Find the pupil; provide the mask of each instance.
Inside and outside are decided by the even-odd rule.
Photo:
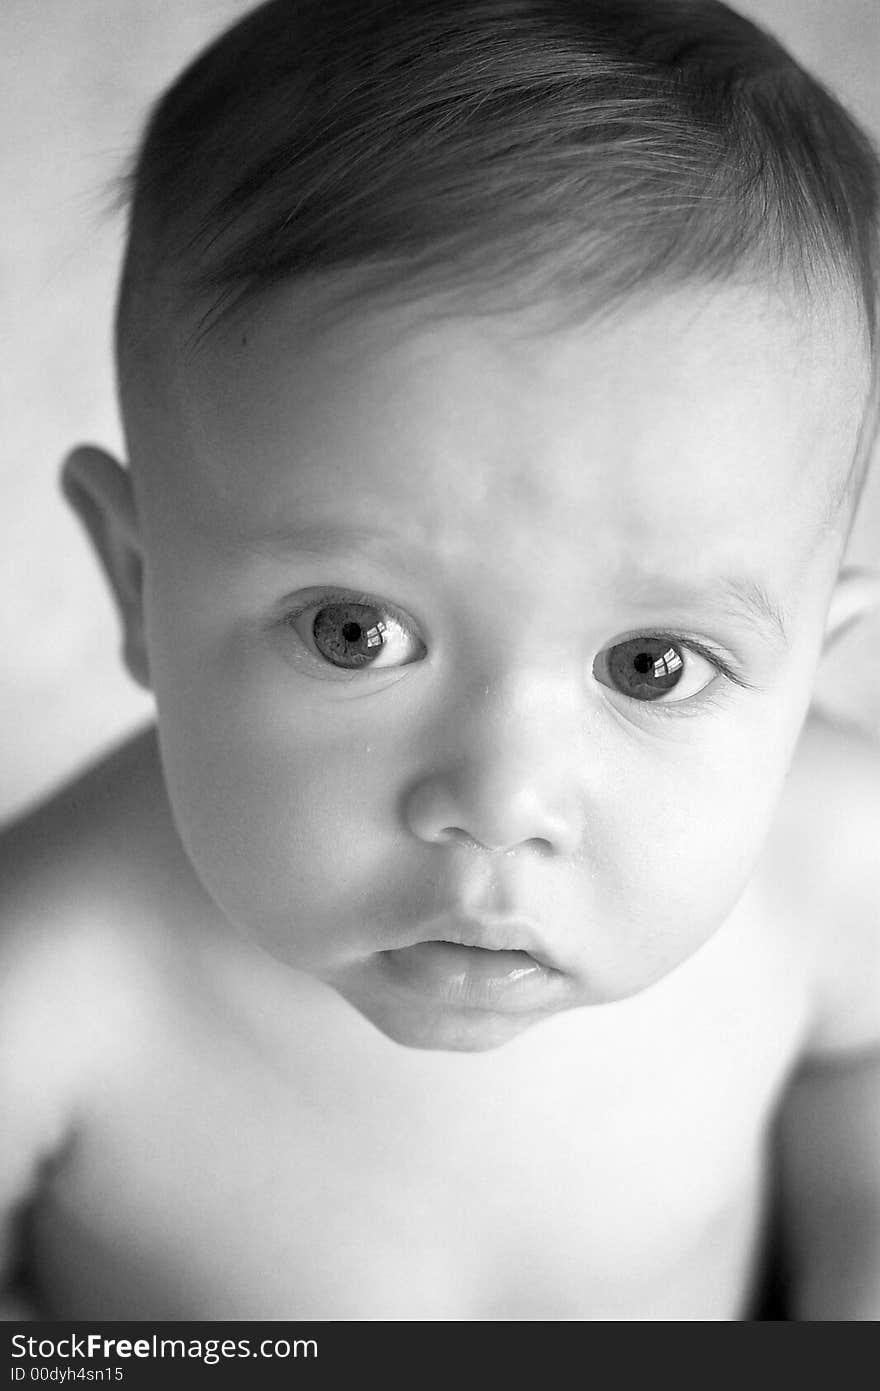
[[[652,659],[646,652],[640,652],[634,659],[633,664],[636,670],[641,674],[646,674],[653,669],[654,664]]]
[[[342,624],[342,634],[345,640],[350,643],[354,643],[360,640],[362,635],[362,628],[357,622],[349,621]]]

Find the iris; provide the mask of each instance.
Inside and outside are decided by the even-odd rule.
[[[354,669],[366,666],[375,661],[384,646],[386,627],[377,608],[370,605],[353,602],[341,602],[326,605],[317,611],[312,624],[312,634],[316,649],[326,660],[339,667]]]
[[[609,683],[623,694],[637,699],[656,700],[678,684],[684,671],[683,652],[666,636],[653,637],[640,637],[619,643],[608,649],[604,656],[605,671]]]

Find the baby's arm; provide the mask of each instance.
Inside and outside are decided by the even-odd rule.
[[[30,1294],[21,1286],[29,1254],[26,1248],[27,1216],[41,1184],[46,1164],[64,1149],[71,1131],[73,1083],[78,1052],[70,1017],[70,1001],[76,990],[65,933],[47,926],[45,912],[38,913],[11,873],[5,875],[4,893],[0,897],[0,1318],[5,1320],[39,1316],[37,1310],[29,1307]],[[4,870],[22,861],[5,857]]]
[[[880,1320],[880,1048],[844,1059],[805,1066],[792,1085],[783,1110],[780,1138],[783,1169],[783,1196],[793,1316],[802,1320]]]
[[[877,854],[880,843],[880,755],[868,748],[861,751],[859,766],[842,788],[819,779],[815,790],[821,799],[828,791],[824,860],[820,884],[805,870],[821,916],[815,975],[814,1015],[804,1057],[783,1104],[779,1129],[783,1209],[793,1318],[805,1320],[880,1320],[880,873]]]
[[[96,1091],[102,1089],[109,1067],[118,1067],[122,1040],[133,1036],[149,954],[142,927],[155,921],[155,898],[165,898],[178,864],[167,856],[168,843],[181,855],[170,825],[153,734],[148,731],[118,749],[0,836],[0,1301],[5,1298],[26,1244],[27,1224],[20,1221],[58,1170],[53,1161],[74,1161],[73,1136],[83,1134]]]
[[[19,987],[18,972],[10,971],[0,952],[0,966],[5,967],[0,987],[0,1143],[0,1319],[5,1320],[36,1316],[36,1310],[29,1308],[26,1295],[19,1289],[20,1265],[23,1255],[23,1231],[28,1208],[37,1186],[43,1157],[51,1146],[51,1136],[54,1128],[47,1113],[45,1079],[40,1076],[39,1062],[31,1047],[31,1021],[27,1019],[28,991],[23,995]]]

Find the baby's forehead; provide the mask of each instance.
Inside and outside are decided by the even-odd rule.
[[[657,279],[630,295],[606,295],[604,287],[587,284],[566,294],[540,281],[487,286],[465,279],[435,288],[402,278],[398,286],[374,292],[358,281],[356,272],[288,281],[246,303],[216,331],[197,337],[186,323],[173,329],[174,344],[183,371],[204,357],[238,368],[251,356],[261,353],[283,358],[295,375],[318,358],[333,365],[340,376],[364,374],[390,366],[397,371],[433,358],[451,365],[484,347],[498,365],[515,374],[522,360],[533,374],[544,344],[548,363],[569,350],[574,355],[593,354],[599,359],[622,354],[636,365],[663,344],[698,361],[749,362],[760,356],[786,360],[796,378],[808,373],[865,392],[871,372],[871,357],[862,313],[847,283],[837,282],[810,294],[786,280],[774,284],[747,278],[721,281]]]
[[[628,395],[630,411],[654,410],[659,421],[678,397],[731,397],[746,391],[756,407],[770,398],[793,419],[816,417],[819,429],[838,424],[845,434],[863,413],[872,381],[872,364],[861,316],[854,297],[838,287],[820,298],[760,283],[656,283],[635,296],[607,301],[589,294],[532,298],[517,287],[482,295],[479,285],[450,290],[353,299],[330,278],[326,288],[291,283],[262,298],[205,346],[209,392],[223,379],[223,390],[258,411],[271,406],[272,378],[282,378],[310,401],[319,401],[330,382],[336,402],[361,403],[377,424],[384,418],[397,429],[393,408],[413,399],[445,409],[455,398],[485,405],[493,392],[514,392],[516,410],[526,412],[532,400],[544,411],[554,402],[578,416],[592,408],[595,390]],[[197,348],[192,381],[205,382]]]
[[[488,492],[519,499],[536,522],[542,507],[583,517],[600,495],[605,517],[615,516],[636,550],[650,545],[655,523],[686,502],[692,525],[700,529],[704,551],[754,469],[780,470],[778,496],[792,511],[822,514],[848,468],[863,415],[868,377],[855,308],[824,312],[750,286],[676,288],[590,314],[558,302],[466,313],[460,301],[415,299],[363,304],[327,314],[311,293],[293,284],[264,299],[179,363],[171,387],[185,455],[179,464],[205,507],[211,495],[234,500],[261,525],[270,526],[272,510],[336,507],[342,489],[346,510],[367,527],[396,507],[410,506],[410,519],[438,479],[453,478],[461,508],[481,506]]]

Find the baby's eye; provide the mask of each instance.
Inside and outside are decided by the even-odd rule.
[[[593,674],[600,683],[630,698],[645,702],[664,701],[671,703],[683,701],[703,690],[718,674],[720,667],[688,645],[667,635],[634,637],[613,645],[597,654],[593,666]]]
[[[339,599],[313,604],[290,617],[288,621],[311,652],[334,667],[350,671],[366,668],[385,668],[402,666],[421,659],[425,654],[425,646],[404,615],[381,603],[350,599]]]

